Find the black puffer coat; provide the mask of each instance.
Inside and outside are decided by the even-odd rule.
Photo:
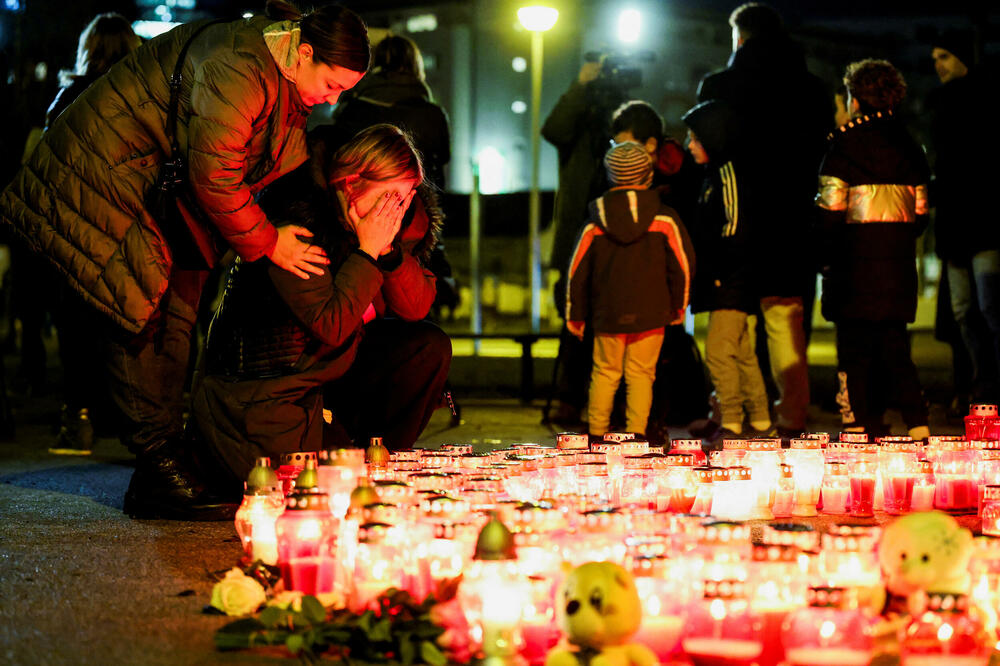
[[[820,231],[816,251],[824,261],[822,313],[827,320],[914,321],[917,302],[917,280],[915,260],[915,243],[927,224],[927,188],[930,172],[922,150],[901,122],[886,111],[853,120],[833,133],[820,172],[820,188],[816,200],[820,210]]]
[[[371,72],[351,91],[343,95],[334,112],[334,136],[330,145],[343,145],[360,131],[375,124],[386,123],[399,127],[409,134],[421,156],[427,179],[440,189],[444,189],[444,168],[450,160],[450,139],[447,115],[441,107],[433,102],[431,92],[425,83],[412,75],[396,72]]]
[[[950,81],[934,91],[928,100],[932,120],[931,131],[934,154],[934,181],[931,192],[931,203],[936,209],[935,223],[936,251],[941,258],[959,263],[967,262],[975,252],[1000,248],[1000,225],[996,220],[996,205],[993,197],[994,159],[1000,149],[1000,140],[993,125],[993,108],[983,102],[990,87],[985,80],[983,72],[974,70],[969,75]]]

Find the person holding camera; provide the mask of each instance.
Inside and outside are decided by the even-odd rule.
[[[627,98],[623,83],[617,80],[612,68],[604,69],[605,57],[589,54],[577,78],[560,98],[542,126],[541,136],[557,148],[559,166],[558,183],[553,212],[554,238],[548,265],[561,273],[554,287],[554,302],[559,312],[564,313],[569,264],[578,234],[587,218],[587,205],[604,192],[606,184],[602,160],[612,137],[610,123],[612,114]],[[587,397],[591,358],[592,336],[590,327],[581,341],[569,334],[564,324],[559,350],[559,375],[556,388],[557,411],[549,420],[565,427],[578,426]]]
[[[110,390],[123,418],[121,441],[136,455],[137,465],[124,501],[124,511],[133,518],[230,519],[236,508],[207,489],[183,445],[183,393],[197,308],[210,266],[229,248],[246,261],[266,257],[276,266],[300,278],[322,274],[327,260],[321,249],[302,240],[309,230],[291,225],[277,230],[254,199],[265,185],[306,161],[305,125],[310,106],[336,101],[340,93],[355,86],[369,66],[370,49],[366,25],[355,13],[336,5],[304,14],[286,0],[267,0],[267,16],[183,25],[147,42],[113,66],[59,116],[42,138],[28,163],[0,197],[0,221],[22,244],[50,261],[80,296],[83,324],[102,328]],[[157,219],[150,194],[176,185],[157,182],[171,168],[186,186],[172,193]]]

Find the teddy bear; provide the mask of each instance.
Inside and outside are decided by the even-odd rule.
[[[556,603],[559,625],[568,644],[562,643],[547,654],[545,666],[655,666],[660,662],[648,647],[628,641],[639,629],[642,612],[640,599],[632,576],[622,567],[610,562],[590,562],[571,570],[557,592]]]
[[[925,592],[968,594],[971,582],[968,569],[973,550],[973,535],[952,517],[940,511],[931,511],[910,514],[895,520],[884,530],[879,547],[879,560],[890,593],[907,598],[907,605],[911,613],[920,612]]]

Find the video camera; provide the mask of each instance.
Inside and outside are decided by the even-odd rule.
[[[639,65],[639,60],[636,56],[611,52],[590,51],[584,54],[584,62],[600,62],[602,66],[597,81],[605,86],[623,91],[627,91],[642,86],[642,71]]]

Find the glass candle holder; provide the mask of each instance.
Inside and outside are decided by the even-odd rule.
[[[851,493],[851,504],[850,515],[857,517],[872,517],[874,513],[874,504],[877,470],[877,464],[866,460],[859,460],[849,466],[849,477]]]
[[[956,515],[976,512],[979,493],[974,478],[975,453],[970,449],[968,442],[960,441],[941,442],[934,466],[935,482],[935,508]]]
[[[359,613],[367,609],[376,610],[378,606],[377,599],[388,588],[404,588],[404,567],[399,546],[394,532],[399,529],[383,523],[368,523],[360,525],[358,535],[358,545],[354,573],[351,580],[352,587],[348,605],[354,612]]]
[[[692,512],[699,486],[698,479],[693,467],[694,456],[687,454],[666,454],[668,467],[658,481],[657,509],[678,513],[687,513]]]
[[[984,487],[983,506],[981,514],[982,518],[982,534],[989,536],[1000,537],[1000,485],[988,485]]]
[[[792,516],[807,517],[819,515],[817,508],[824,475],[824,456],[819,439],[791,439],[789,450],[785,452],[785,461],[791,466],[794,480],[795,494],[795,502],[791,512]]]
[[[990,659],[994,642],[985,630],[980,615],[969,606],[968,596],[945,593],[927,592],[927,609],[917,617],[913,618],[900,637],[900,666],[986,666]]]
[[[585,450],[589,449],[589,438],[587,434],[583,433],[570,433],[560,433],[556,434],[557,448],[567,450]]]
[[[772,509],[779,480],[781,476],[781,439],[751,439],[748,445],[748,451],[743,460],[743,465],[751,469],[751,485],[753,494],[755,498],[755,506],[750,519],[765,520],[770,520],[775,517]]]
[[[912,442],[900,441],[884,441],[881,446],[879,453],[879,472],[882,486],[884,501],[884,510],[888,513],[894,515],[901,515],[909,512],[913,493],[913,488],[917,478],[917,465],[918,459],[915,446]]]
[[[633,572],[643,611],[641,626],[632,640],[650,648],[661,663],[668,663],[679,646],[684,623],[685,608],[689,600],[687,596],[688,586],[677,581],[671,574],[671,560],[663,555],[631,557],[627,562],[627,568]]]
[[[704,466],[709,462],[703,448],[703,443],[701,439],[673,439],[670,445],[670,453],[688,453],[694,455],[696,466]]]
[[[842,587],[816,586],[809,588],[806,607],[800,608],[791,614],[782,631],[786,660],[792,666],[866,666],[872,660],[874,649],[873,632],[874,618],[859,609],[850,590]]]
[[[529,599],[524,608],[521,620],[521,632],[523,639],[523,646],[519,655],[531,666],[543,666],[549,651],[557,645],[560,637],[560,632],[556,623],[554,602],[555,594],[555,584],[552,578],[538,576],[528,576],[527,581],[529,588]],[[518,546],[519,560],[522,556],[522,549]]]
[[[996,639],[1000,639],[1000,538],[988,536],[979,536],[974,538],[974,549],[969,568],[972,584],[970,600],[981,612],[985,628]]]
[[[235,515],[235,527],[246,557],[251,561],[259,560],[269,565],[275,565],[277,561],[277,539],[275,529],[275,521],[284,512],[285,503],[279,480],[270,466],[270,458],[260,457],[248,477],[242,502]]]
[[[936,482],[932,463],[928,460],[919,460],[915,467],[916,471],[910,506],[911,512],[933,511],[936,491]]]
[[[823,581],[833,586],[852,588],[858,595],[859,602],[865,609],[881,603],[882,582],[876,549],[880,533],[879,527],[856,525],[831,525],[827,534],[822,535],[821,548],[818,563],[819,573]]]
[[[791,516],[795,505],[796,495],[795,491],[794,474],[792,466],[786,463],[781,463],[781,475],[777,484],[774,501],[771,508],[774,518],[786,518]],[[819,492],[817,487],[817,501]]]
[[[316,488],[301,488],[287,497],[286,510],[275,522],[279,566],[286,589],[313,595],[334,591],[337,561],[336,522],[330,511],[327,494]]]
[[[317,463],[318,458],[318,454],[314,451],[309,452],[305,451],[296,451],[292,452],[281,454],[281,463],[276,472],[278,478],[282,485],[283,494],[287,497],[295,487],[295,482],[299,474],[305,469],[307,462]]]
[[[709,457],[712,465],[719,467],[730,467],[743,465],[743,460],[749,449],[749,440],[741,438],[734,438],[732,439],[724,439],[722,449],[711,452]]]
[[[847,464],[842,462],[827,462],[824,467],[825,471],[821,491],[822,510],[823,514],[838,515],[847,513],[850,507],[850,484]]]
[[[317,480],[317,486],[329,495],[331,510],[334,516],[339,519],[345,516],[350,506],[350,497],[359,480],[367,476],[367,469],[365,465],[365,449],[355,449],[332,449],[320,451],[318,455]]]
[[[979,458],[976,464],[976,470],[975,474],[978,487],[978,513],[981,518],[985,486],[990,485],[1000,485],[1000,441],[981,442],[982,447],[978,450]]]
[[[735,579],[705,579],[702,584],[702,597],[689,604],[682,642],[683,651],[697,666],[738,665],[754,663],[763,651],[764,645],[761,637],[763,625],[759,615],[753,611],[748,600],[745,581]]]
[[[758,497],[754,487],[752,473],[749,467],[737,466],[716,470],[713,485],[713,495],[712,514],[722,520],[737,521],[742,521],[754,519],[760,515],[760,508],[756,501]]]
[[[713,502],[714,490],[714,469],[709,467],[696,467],[692,470],[697,484],[695,498],[691,508],[690,513],[697,514],[711,514]]]
[[[806,588],[799,567],[798,556],[800,552],[796,546],[781,544],[755,544],[753,548],[753,559],[748,585],[751,608],[759,614],[763,627],[761,635],[763,648],[758,663],[779,664],[785,656],[781,638],[781,627],[790,612],[804,604]]]
[[[994,404],[971,404],[969,414],[964,419],[966,435],[966,440],[995,440],[1000,439],[1000,417],[998,417],[998,406]]]

